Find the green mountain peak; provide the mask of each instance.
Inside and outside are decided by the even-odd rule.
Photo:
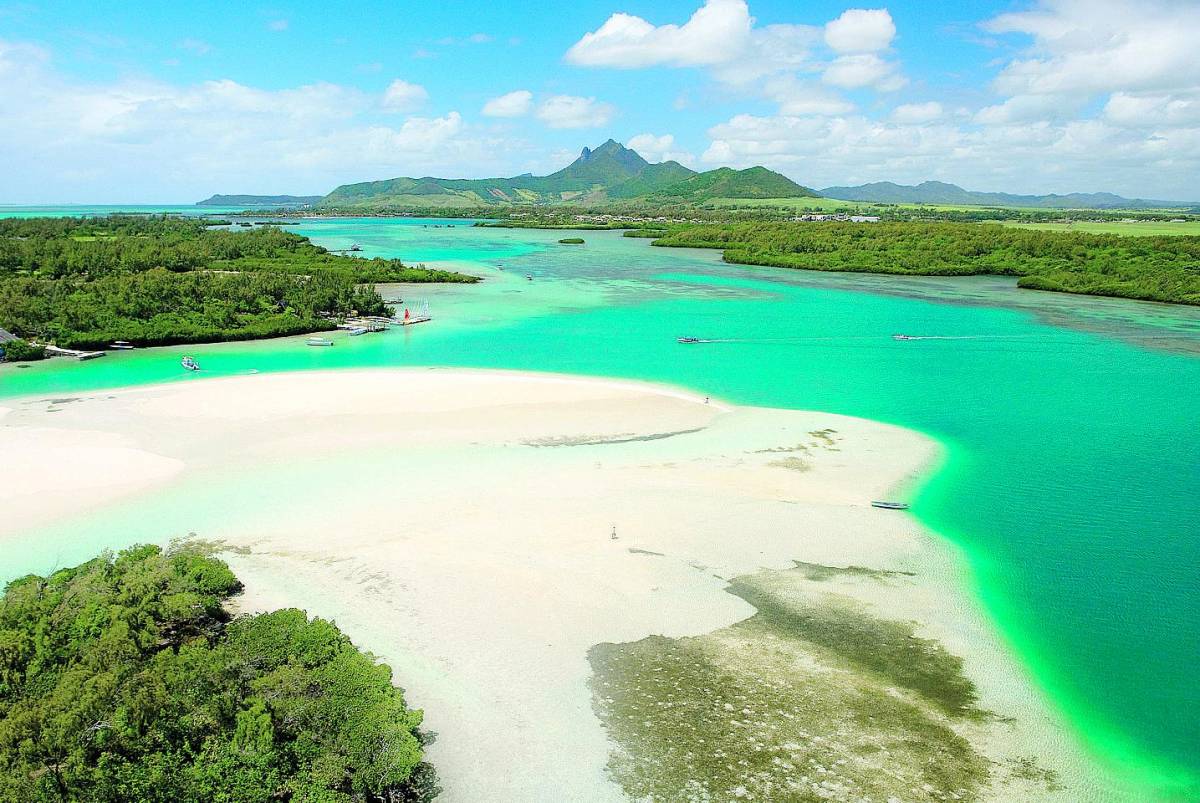
[[[600,203],[607,200],[651,197],[671,202],[697,202],[718,197],[749,198],[795,197],[813,194],[781,175],[760,167],[741,171],[725,168],[700,174],[675,161],[653,163],[611,138],[594,148],[584,147],[576,160],[548,176],[521,175],[516,177],[483,179],[402,178],[339,186],[317,205],[324,208],[389,209],[445,207],[465,208],[496,204]]]

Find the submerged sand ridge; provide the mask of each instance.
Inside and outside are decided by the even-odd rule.
[[[621,800],[631,793],[655,799],[854,799],[895,788],[903,799],[1085,799],[1114,791],[1084,779],[1090,771],[963,594],[955,560],[904,514],[871,509],[869,502],[912,480],[936,455],[935,443],[911,431],[831,414],[730,407],[688,392],[641,384],[533,374],[426,369],[259,375],[110,392],[53,407],[45,400],[18,400],[0,421],[0,448],[33,474],[46,477],[63,454],[40,447],[77,443],[98,461],[57,474],[55,483],[0,488],[0,504],[19,515],[0,522],[0,534],[17,546],[34,523],[104,511],[105,490],[136,502],[138,490],[175,493],[191,503],[166,507],[157,539],[189,532],[230,545],[229,561],[247,584],[245,609],[297,606],[330,619],[387,662],[437,737],[428,754],[442,776],[446,800]],[[821,765],[832,774],[776,794],[740,781],[735,757],[712,782],[671,797],[688,758],[672,755],[638,693],[647,686],[631,669],[688,654],[688,694],[648,704],[694,706],[706,672],[733,672],[751,690],[762,673],[788,677],[788,705],[806,705],[791,693],[856,695],[863,686],[906,701],[909,732],[873,724],[869,740],[844,731],[855,723],[837,720],[838,734],[805,733],[819,740],[781,753],[774,774],[803,778],[800,759],[824,760],[821,738],[860,747],[929,726],[945,737],[949,752],[936,758],[982,768],[976,777],[933,775],[868,790],[854,783],[881,758],[840,755]],[[926,638],[965,660],[965,676],[978,685],[978,709],[1016,717],[1015,723],[946,713],[860,655],[822,645],[830,619],[822,612],[820,633],[761,616],[761,599],[743,592],[747,576],[797,610],[827,612],[826,605],[850,606],[869,621],[919,622],[905,631],[881,625],[882,639]],[[120,466],[121,486],[86,493],[88,476],[104,465]],[[799,737],[760,716],[752,738],[760,747],[776,731],[789,746]],[[750,741],[723,740],[721,751],[755,750]],[[821,569],[854,565],[902,574]],[[703,755],[690,772],[704,774],[711,758]],[[765,649],[758,664],[735,660]]]

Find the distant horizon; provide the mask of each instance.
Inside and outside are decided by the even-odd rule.
[[[808,185],[792,176],[788,177],[820,194],[824,190],[837,187],[854,188],[876,184],[891,184],[902,187],[916,187],[926,183],[937,183],[955,186],[968,192],[1035,197],[1104,194],[1112,194],[1131,201],[1158,201],[1188,205],[1200,203],[1193,198],[1172,198],[1129,196],[1109,190],[1080,190],[1041,192],[1017,192],[1001,189],[981,189],[968,187],[942,179],[925,179],[909,183],[886,179],[864,182],[815,186]],[[178,201],[160,202],[134,201],[119,203],[108,201],[68,201],[28,203],[0,202],[0,208],[108,207],[137,206],[157,207],[162,206],[196,206],[202,201],[217,195],[323,197],[337,188],[331,188],[323,192],[252,192],[217,190],[193,201]],[[471,180],[509,178],[512,176],[423,176],[393,176],[366,178],[351,183],[383,181],[404,177],[415,178],[428,177],[451,180]],[[594,150],[604,143],[581,146],[580,153],[585,149]],[[623,147],[629,147],[618,140],[610,138],[603,142],[612,140]],[[711,170],[729,166],[724,164],[705,168]],[[645,158],[636,148],[628,148]],[[647,158],[652,164],[658,162]]]
[[[199,198],[234,187],[285,187],[293,194],[322,194],[341,184],[399,176],[495,177],[547,173],[574,157],[582,140],[618,139],[653,161],[674,159],[696,170],[762,165],[808,187],[933,180],[1024,195],[1096,192],[1185,203],[1200,183],[1200,63],[1193,55],[1200,5],[1180,0],[981,0],[951,5],[898,0],[866,9],[829,1],[800,8],[783,0],[589,0],[516,15],[499,3],[442,4],[416,15],[383,0],[368,0],[340,11],[335,25],[318,5],[222,14],[194,0],[151,11],[138,6],[65,0],[52,6],[34,2],[0,7],[0,105],[21,111],[0,132],[4,203],[53,204],[67,198],[131,204],[150,198]]]

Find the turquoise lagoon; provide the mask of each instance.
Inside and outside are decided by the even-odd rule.
[[[928,433],[946,446],[947,460],[913,499],[913,513],[966,554],[977,594],[1009,643],[1089,745],[1153,795],[1183,799],[1200,797],[1200,454],[1200,309],[1019,291],[1009,279],[900,278],[812,273],[724,265],[716,252],[664,249],[610,232],[584,232],[585,246],[558,246],[562,232],[473,228],[466,220],[308,219],[294,229],[333,249],[359,242],[366,255],[445,264],[486,277],[475,287],[385,287],[385,297],[432,305],[434,323],[371,336],[338,339],[335,349],[305,349],[302,338],[136,351],[82,364],[62,361],[0,369],[0,398],[37,393],[61,396],[108,387],[265,371],[374,366],[469,366],[607,375],[682,385],[742,404],[824,410],[886,421]],[[46,569],[32,538],[27,547],[12,544],[0,575]],[[200,377],[183,375],[177,359],[187,351],[206,369]],[[717,342],[680,345],[683,334]],[[927,338],[897,342],[895,332]]]

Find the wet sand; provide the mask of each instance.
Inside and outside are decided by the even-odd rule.
[[[219,497],[222,482],[250,491],[253,504],[216,505],[187,530],[229,545],[228,560],[248,587],[238,606],[247,612],[291,605],[334,620],[359,644],[386,660],[437,738],[428,750],[445,786],[444,800],[619,800],[625,797],[607,765],[616,746],[595,711],[588,654],[596,644],[703,636],[752,617],[757,609],[726,589],[736,577],[794,569],[795,562],[828,567],[861,566],[898,575],[834,574],[819,591],[855,601],[873,616],[915,623],[915,632],[964,658],[963,674],[978,686],[980,707],[1013,720],[953,726],[996,767],[1032,754],[1061,781],[1064,791],[1020,789],[1032,799],[1111,799],[1116,791],[1078,750],[969,598],[959,558],[906,514],[870,508],[870,499],[902,496],[938,458],[937,444],[912,431],[833,414],[735,407],[680,389],[611,380],[504,372],[416,369],[267,374],[108,392],[57,405],[43,399],[12,400],[0,418],[0,450],[25,479],[0,488],[0,537],[15,545],[39,526],[88,516],[120,498],[130,503],[170,488]],[[1014,791],[999,772],[987,796],[1003,799]]]

